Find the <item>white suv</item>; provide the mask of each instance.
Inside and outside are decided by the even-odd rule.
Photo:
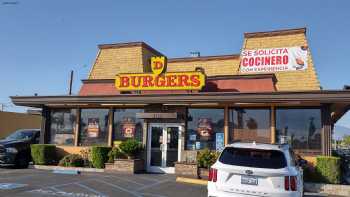
[[[303,172],[301,168],[297,166],[293,153],[288,145],[258,144],[254,143],[236,143],[229,145],[227,145],[216,162],[211,168],[209,172],[208,189],[208,197],[258,196],[281,197],[298,197],[303,196]]]

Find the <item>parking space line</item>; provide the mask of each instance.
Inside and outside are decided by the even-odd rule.
[[[166,196],[157,194],[147,193],[141,193],[139,194],[153,197],[168,197]]]
[[[137,193],[136,193],[133,191],[131,191],[129,190],[114,184],[109,183],[105,181],[98,179],[95,180],[95,181],[103,183],[110,186],[118,189],[128,193],[134,196],[141,197],[143,197]]]
[[[106,197],[108,196],[94,189],[80,183],[75,183],[75,184],[88,190],[102,197]]]
[[[143,186],[143,187],[137,189],[136,191],[140,191],[144,189],[150,188],[164,183],[169,182],[172,180],[170,179],[164,179],[166,180],[159,181],[155,183]]]
[[[102,177],[109,178],[113,178],[120,179],[120,180],[132,183],[137,184],[137,185],[142,186],[146,185],[147,184],[138,183],[138,182],[123,178],[115,176],[104,176]]]

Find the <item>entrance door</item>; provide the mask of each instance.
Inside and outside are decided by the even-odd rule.
[[[178,124],[150,124],[149,128],[148,139],[147,162],[147,169],[149,172],[168,173],[175,173],[174,167],[176,161],[177,162],[179,158],[181,148],[180,143],[180,132],[181,126]]]

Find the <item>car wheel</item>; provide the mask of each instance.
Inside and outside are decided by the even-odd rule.
[[[16,163],[15,163],[17,168],[28,168],[29,164],[29,163],[28,159],[24,156],[18,155],[16,159]]]

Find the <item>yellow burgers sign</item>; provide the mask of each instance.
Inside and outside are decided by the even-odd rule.
[[[116,76],[115,83],[116,88],[121,91],[142,90],[200,90],[205,84],[205,75],[201,72],[193,71],[195,72],[171,72],[165,73],[166,67],[166,58],[163,56],[159,57],[151,57],[151,69],[153,73],[124,74],[120,74]]]

